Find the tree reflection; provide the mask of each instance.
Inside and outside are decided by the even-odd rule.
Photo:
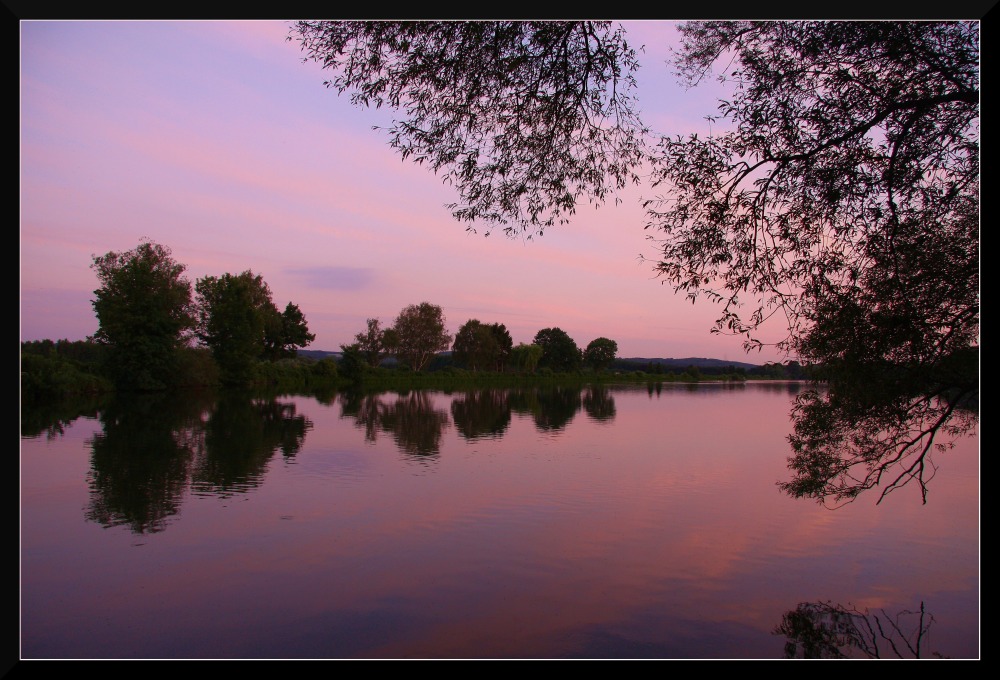
[[[273,398],[252,398],[244,392],[227,392],[222,394],[205,426],[205,441],[204,454],[198,458],[192,473],[192,486],[197,490],[220,494],[240,492],[259,485],[270,459],[276,450],[280,449],[286,459],[293,458],[303,445],[306,434],[314,425],[305,416],[297,415],[295,403],[282,403]]]
[[[461,397],[454,399],[451,405],[451,414],[459,435],[468,440],[483,438],[500,438],[508,428],[511,421],[511,410],[507,389],[488,388],[467,392]]]
[[[20,416],[20,437],[30,438],[37,437],[44,433],[48,441],[60,437],[65,433],[65,428],[81,417],[96,419],[103,404],[107,403],[107,398],[86,396],[49,400],[40,400],[29,403],[22,402]]]
[[[921,658],[929,653],[926,648],[928,632],[934,620],[933,616],[926,612],[922,601],[918,611],[904,610],[891,617],[882,608],[876,614],[826,602],[803,602],[794,610],[787,612],[773,633],[788,637],[783,650],[785,658]],[[937,652],[931,652],[930,656],[941,657]]]
[[[553,387],[530,390],[512,390],[510,394],[510,406],[515,412],[530,414],[534,421],[536,428],[540,431],[556,431],[564,429],[582,407],[580,389],[575,387]]]
[[[204,399],[189,395],[182,399],[173,394],[135,394],[111,400],[100,416],[103,432],[95,435],[88,443],[92,448],[91,469],[88,474],[90,501],[85,513],[86,518],[107,527],[123,525],[140,534],[163,531],[170,516],[176,515],[192,461],[202,447],[203,414],[209,402]]]
[[[583,398],[583,406],[589,417],[596,421],[603,422],[610,421],[614,419],[616,415],[616,409],[615,402],[610,390],[603,386],[598,385],[588,386]]]
[[[390,434],[400,449],[407,453],[420,456],[436,455],[440,452],[442,433],[448,422],[448,412],[435,408],[429,392],[414,391],[397,395],[395,400],[389,403],[383,401],[376,395],[345,394],[341,396],[342,417],[353,418],[356,425],[364,429],[366,441],[375,442],[379,431]]]

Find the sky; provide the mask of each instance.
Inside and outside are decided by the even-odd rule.
[[[401,159],[375,125],[389,125],[393,111],[360,109],[322,84],[328,75],[287,39],[289,24],[281,21],[21,21],[20,30],[20,340],[85,339],[99,328],[91,303],[99,283],[91,266],[94,256],[135,248],[144,238],[169,247],[192,285],[200,278],[250,270],[265,277],[278,308],[297,303],[316,337],[309,349],[336,351],[375,317],[388,326],[405,306],[426,301],[441,306],[452,335],[469,319],[505,324],[515,343],[530,343],[538,329],[560,327],[582,348],[598,336],[616,340],[621,357],[705,357],[759,363],[787,358],[771,347],[745,354],[741,338],[710,333],[720,308],[705,299],[694,304],[655,277],[650,261],[657,253],[647,236],[640,200],[654,196],[648,185],[622,191],[620,205],[582,206],[569,224],[556,226],[531,239],[469,233],[445,207],[457,194],[426,168]],[[665,63],[677,38],[672,21],[623,22],[631,44],[640,48],[639,105],[644,121],[657,132],[671,135],[710,132],[707,120],[726,91],[713,81],[685,91]],[[782,328],[777,322],[763,337],[780,340]]]

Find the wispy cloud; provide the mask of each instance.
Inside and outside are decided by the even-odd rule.
[[[359,291],[369,288],[376,280],[375,270],[368,268],[329,266],[317,267],[291,269],[285,270],[286,274],[301,277],[305,284],[312,288],[352,291]]]

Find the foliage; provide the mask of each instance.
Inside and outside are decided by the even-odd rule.
[[[649,163],[652,195],[644,201],[658,275],[692,300],[707,298],[721,305],[715,331],[741,335],[748,350],[762,347],[766,328],[783,323],[779,348],[798,361],[823,367],[830,391],[803,395],[794,412],[793,481],[782,486],[795,495],[843,501],[884,480],[894,489],[914,479],[925,493],[930,451],[976,425],[965,405],[978,401],[978,363],[965,360],[979,344],[979,26],[977,22],[712,21],[681,24],[682,45],[672,60],[682,81],[694,86],[719,64],[731,89],[710,136],[667,136],[646,147],[647,130],[632,111],[632,73],[638,64],[620,29],[592,22],[369,22],[303,22],[292,31],[307,55],[335,73],[328,84],[363,106],[386,104],[404,112],[389,134],[401,155],[426,163],[460,191],[455,217],[504,225],[508,233],[539,230],[570,215],[583,194],[599,202],[633,178],[638,164]],[[870,382],[878,387],[870,397],[857,387]]]
[[[503,372],[510,359],[513,346],[512,338],[508,330],[504,324],[498,323],[493,323],[488,326],[497,346],[497,352],[494,359],[494,368],[499,372]]]
[[[456,362],[474,371],[484,368],[492,368],[496,363],[500,355],[500,348],[491,326],[482,323],[475,319],[471,319],[460,327],[455,337],[453,348],[453,356]]]
[[[531,344],[519,343],[518,346],[512,348],[511,355],[511,359],[518,371],[530,373],[534,373],[542,356],[543,352],[542,347],[536,344]]]
[[[598,372],[605,370],[615,359],[617,355],[618,347],[616,342],[607,338],[602,337],[594,339],[590,342],[584,351],[583,356],[584,362]]]
[[[315,335],[309,332],[305,317],[297,305],[289,302],[281,314],[277,314],[277,308],[272,304],[265,310],[266,318],[264,337],[264,357],[272,361],[287,358],[295,357],[297,348],[307,346],[315,339]]]
[[[253,363],[264,353],[264,332],[269,318],[273,318],[273,305],[270,290],[261,275],[254,275],[249,269],[238,275],[227,273],[219,277],[209,276],[198,280],[196,284],[199,317],[198,336],[202,343],[211,349],[213,356],[221,369],[224,382],[245,383],[251,379]]]
[[[803,602],[783,616],[782,623],[773,631],[775,635],[784,635],[787,639],[784,650],[786,658],[822,659],[827,658],[925,658],[940,655],[927,651],[927,637],[935,618],[926,611],[922,601],[918,611],[904,610],[891,617],[883,608],[876,613],[826,602]]]
[[[382,328],[378,318],[368,318],[366,331],[358,333],[355,337],[355,344],[364,357],[370,367],[378,367],[384,359],[394,353],[398,345],[398,335],[393,328]]]
[[[434,355],[449,348],[452,338],[445,330],[445,319],[441,307],[427,302],[414,305],[409,305],[402,310],[395,320],[394,329],[398,337],[397,357],[415,371],[422,370]]]
[[[306,345],[315,338],[309,331],[304,316],[297,306],[289,302],[283,314],[279,313],[272,300],[271,291],[262,276],[247,270],[237,275],[226,273],[219,277],[210,276],[197,280],[198,314],[197,335],[201,342],[210,349],[220,369],[223,383],[245,383],[252,380],[255,362],[261,359],[275,360],[294,356],[296,347]]]
[[[326,357],[314,363],[311,369],[314,376],[320,380],[335,380],[338,376],[338,366],[336,361],[330,357]]]
[[[959,412],[959,404],[978,397],[976,348],[979,334],[978,24],[955,22],[709,22],[686,25],[678,63],[683,76],[693,83],[724,55],[734,62],[735,97],[719,107],[732,129],[713,138],[663,139],[656,177],[670,191],[662,200],[649,202],[649,224],[663,253],[657,271],[693,299],[702,293],[724,304],[716,329],[744,334],[748,348],[761,346],[755,332],[767,318],[779,312],[788,322],[788,335],[778,346],[801,358],[821,365],[831,390],[803,394],[794,411],[793,480],[780,486],[794,495],[841,502],[886,481],[880,496],[915,479],[924,494],[933,465],[928,456],[939,434],[958,435],[974,428],[974,419]]]
[[[186,344],[194,323],[190,283],[182,276],[186,268],[172,259],[170,248],[145,240],[133,250],[118,252],[111,251],[102,256],[94,256],[92,266],[101,285],[94,293],[93,307],[99,323],[94,339],[107,347],[107,371],[120,389],[157,390],[171,385],[176,374],[178,350]]]
[[[214,360],[210,350],[204,347],[186,347],[181,349],[178,356],[178,375],[176,381],[177,386],[197,388],[216,385],[220,382],[220,371],[218,365]]]
[[[299,21],[290,32],[307,57],[335,74],[326,84],[342,94],[350,89],[353,103],[362,106],[390,106],[404,114],[388,131],[391,145],[404,157],[426,164],[459,191],[459,201],[449,206],[457,220],[503,226],[509,233],[527,227],[540,232],[554,223],[566,221],[583,197],[598,204],[637,178],[636,169],[643,157],[643,129],[633,109],[635,52],[625,41],[623,31],[607,22],[428,21],[420,22]]]
[[[21,354],[20,377],[21,399],[28,402],[49,400],[55,397],[74,395],[94,394],[111,391],[113,386],[110,381],[99,375],[94,374],[77,362],[55,353],[48,354],[32,353]]]
[[[546,368],[556,372],[571,372],[579,369],[582,361],[580,350],[573,339],[559,327],[542,329],[536,333],[532,344],[542,347],[542,355],[538,364],[540,368]]]
[[[354,382],[360,382],[370,367],[365,354],[358,343],[349,345],[341,345],[342,356],[338,366],[338,374],[349,381]]]

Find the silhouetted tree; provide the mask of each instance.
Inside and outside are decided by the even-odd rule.
[[[441,307],[426,302],[415,305],[409,305],[402,310],[396,319],[393,327],[398,337],[397,356],[414,371],[421,371],[434,355],[449,348],[452,338],[445,330],[445,320]]]
[[[542,355],[538,365],[542,367],[546,367],[557,372],[571,372],[579,369],[581,362],[581,353],[575,342],[564,330],[556,327],[543,329],[537,332],[532,343],[542,348]]]
[[[279,314],[273,305],[266,311],[267,317],[264,334],[264,357],[272,361],[296,356],[298,348],[306,347],[315,339],[315,335],[309,332],[308,326],[304,315],[298,306],[289,302],[283,312]]]
[[[94,293],[93,307],[100,326],[94,337],[97,342],[108,346],[106,370],[120,389],[160,390],[173,383],[177,373],[178,350],[187,343],[195,321],[191,297],[191,285],[183,276],[186,267],[172,260],[170,249],[147,240],[131,251],[107,253],[93,258],[92,268],[96,272],[101,285]]]
[[[398,346],[398,335],[394,328],[382,328],[379,318],[368,318],[366,324],[366,330],[356,334],[354,343],[359,351],[363,354],[370,367],[378,367],[387,356],[393,355]]]
[[[460,327],[455,336],[453,348],[453,358],[459,364],[474,371],[484,367],[493,368],[500,354],[500,348],[491,326],[482,323],[475,319],[471,319]]]
[[[288,303],[284,313],[279,313],[272,300],[271,290],[261,276],[247,270],[237,275],[227,273],[219,277],[210,276],[197,280],[196,287],[198,302],[198,339],[210,349],[221,370],[223,381],[230,383],[245,383],[250,379],[253,363],[260,359],[275,359],[294,354],[295,348],[309,344],[316,337],[309,332],[304,316],[296,305]]]
[[[513,347],[513,342],[509,332],[504,324],[494,323],[488,326],[496,343],[498,350],[494,360],[495,364],[495,370],[502,373],[510,360]]]
[[[599,372],[605,369],[613,362],[617,355],[618,347],[616,342],[607,338],[601,337],[590,342],[584,351],[583,356],[584,362],[591,366],[595,372]]]
[[[290,31],[308,57],[334,73],[326,85],[340,92],[352,91],[352,102],[362,106],[391,106],[405,113],[405,119],[389,128],[390,142],[405,157],[426,164],[459,190],[459,200],[450,206],[456,219],[517,230],[511,223],[529,225],[540,232],[556,222],[565,222],[581,199],[599,203],[637,178],[636,169],[643,159],[643,129],[633,110],[635,52],[610,22],[408,22],[300,21]]]
[[[542,356],[543,351],[540,345],[520,343],[517,346],[512,348],[511,355],[512,361],[519,371],[523,371],[529,373],[534,373]]]
[[[649,163],[651,190],[644,202],[657,272],[680,293],[719,302],[722,311],[714,331],[743,335],[747,349],[762,347],[761,328],[772,317],[788,321],[779,349],[823,369],[829,392],[805,394],[796,409],[790,494],[846,501],[883,480],[894,489],[914,479],[925,491],[931,451],[976,426],[966,406],[978,400],[979,282],[979,23],[974,21],[786,22],[712,21],[680,24],[682,44],[672,61],[683,81],[694,86],[720,64],[724,81],[737,84],[719,111],[722,133],[652,138],[634,112],[632,87],[637,61],[621,30],[603,22],[300,22],[291,30],[308,57],[334,72],[328,84],[360,105],[391,105],[403,116],[390,130],[390,142],[405,157],[427,164],[459,189],[453,213],[459,220],[503,226],[508,233],[535,232],[567,218],[583,196],[597,203],[633,179],[638,165]],[[853,387],[870,381],[879,386],[874,398]]]

